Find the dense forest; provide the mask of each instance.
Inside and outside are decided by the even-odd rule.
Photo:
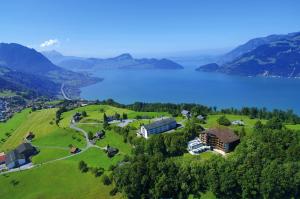
[[[116,185],[116,190],[123,193],[129,198],[187,198],[192,194],[196,196],[207,191],[211,191],[215,194],[217,198],[300,198],[300,133],[286,129],[277,119],[272,119],[264,125],[258,121],[251,135],[243,137],[241,143],[236,149],[234,153],[226,157],[217,156],[206,161],[193,162],[189,164],[178,164],[171,158],[181,154],[183,143],[185,144],[185,138],[192,136],[196,129],[192,127],[184,133],[153,136],[146,141],[142,140],[135,144],[134,155],[125,162],[114,169],[113,174],[113,179]]]

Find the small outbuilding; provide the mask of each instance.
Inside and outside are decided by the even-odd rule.
[[[236,121],[232,121],[231,124],[234,125],[244,126],[245,125],[244,121],[240,120],[234,120]]]
[[[108,145],[106,150],[107,152],[108,157],[112,157],[116,155],[119,151],[117,148],[112,147]]]
[[[190,111],[186,110],[182,110],[181,113],[184,117],[189,118],[191,117],[191,115]]]
[[[33,132],[29,132],[25,137],[26,140],[31,141],[33,140],[35,136]]]
[[[81,151],[80,150],[80,149],[76,147],[72,147],[71,146],[70,151],[71,154],[75,154]]]
[[[94,137],[98,139],[102,139],[105,135],[105,132],[103,130],[99,130],[101,131],[96,132],[94,136]]]

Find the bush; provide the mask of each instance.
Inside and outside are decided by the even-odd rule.
[[[114,187],[110,192],[109,194],[112,196],[116,195],[118,191],[117,187]]]
[[[104,173],[104,169],[100,167],[96,168],[98,167],[94,168],[90,168],[91,172],[93,173],[95,177],[99,177],[100,176]]]
[[[225,126],[230,126],[231,124],[230,120],[227,119],[226,116],[222,116],[217,120],[218,124]]]
[[[110,185],[112,183],[110,178],[106,175],[104,174],[102,177],[102,181],[104,185]]]
[[[87,165],[84,161],[80,161],[79,164],[79,170],[84,173],[86,173],[89,169]]]

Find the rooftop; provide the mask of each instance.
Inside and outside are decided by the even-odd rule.
[[[212,128],[214,129],[209,129],[203,132],[204,133],[206,133],[214,135],[220,139],[223,143],[229,143],[239,140],[239,137],[231,130],[227,128]]]
[[[12,150],[14,151],[10,151],[6,156],[6,164],[8,164],[12,162],[14,162],[19,159],[25,159],[25,156],[22,154],[18,153],[18,151],[16,150]]]
[[[158,128],[163,126],[171,124],[175,122],[176,124],[176,121],[172,118],[168,118],[160,120],[159,120],[150,124],[143,126],[148,130]]]
[[[35,148],[29,143],[24,143],[20,145],[16,148],[16,149],[18,153],[23,153],[23,152],[28,150],[33,151],[35,151]]]

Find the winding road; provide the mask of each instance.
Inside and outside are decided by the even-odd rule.
[[[61,86],[61,92],[65,100],[73,100],[67,96],[64,91],[64,85],[65,87],[64,82]]]

